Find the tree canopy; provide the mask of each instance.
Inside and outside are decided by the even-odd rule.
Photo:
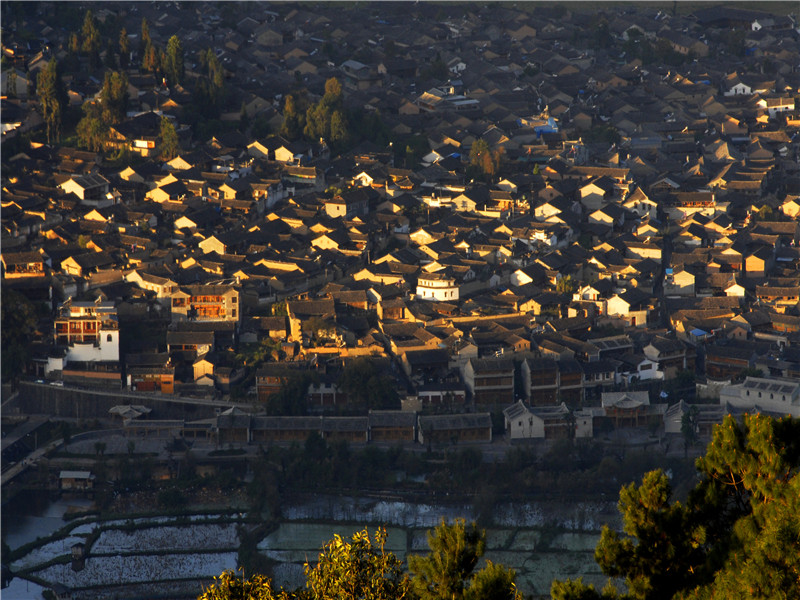
[[[104,81],[101,93],[102,103],[102,115],[103,121],[107,124],[115,124],[119,123],[125,119],[129,100],[128,85],[129,81],[127,75],[124,71],[106,71]]]
[[[227,98],[227,91],[225,87],[225,71],[212,48],[208,48],[198,53],[199,69],[200,76],[195,85],[193,96],[194,104],[199,114],[206,118],[218,118]]]
[[[431,553],[426,557],[411,557],[411,575],[405,570],[402,560],[384,548],[388,535],[382,527],[371,536],[367,529],[355,532],[348,540],[338,535],[323,546],[316,564],[305,563],[304,570],[306,581],[305,587],[292,591],[273,589],[269,580],[259,574],[249,579],[237,577],[233,571],[225,571],[197,600],[236,600],[243,598],[258,600],[421,600],[438,598],[450,600],[521,600],[514,583],[515,572],[487,561],[487,566],[473,574],[474,569],[485,548],[485,533],[472,524],[467,527],[462,519],[450,524],[443,522],[428,536]]]
[[[623,488],[620,494],[619,508],[623,516],[624,536],[604,527],[594,558],[607,576],[624,579],[628,592],[619,592],[610,586],[600,592],[578,581],[554,582],[551,591],[554,600],[581,600],[621,598],[635,600],[735,598],[740,597],[787,600],[797,597],[800,578],[800,419],[785,418],[776,420],[762,415],[744,415],[740,423],[729,415],[715,431],[705,455],[696,461],[701,480],[689,493],[686,502],[672,501],[669,477],[661,471],[653,471],[645,475],[639,486],[632,484]]]
[[[27,298],[18,292],[4,285],[2,289],[2,301],[0,305],[2,312],[2,327],[0,331],[2,338],[2,379],[3,383],[10,382],[21,374],[30,356],[30,345],[29,341],[35,330],[37,321],[36,309]]]
[[[76,131],[80,145],[94,151],[98,151],[102,149],[107,137],[109,126],[123,121],[126,115],[129,99],[127,74],[123,71],[106,71],[99,102],[88,102],[83,105],[84,116],[77,125]]]
[[[335,145],[344,143],[349,136],[348,123],[343,108],[343,95],[341,85],[337,78],[331,78],[326,81],[324,94],[318,103],[308,108],[306,112],[306,124],[303,132],[307,138],[315,141],[323,139]]]
[[[482,139],[477,139],[472,145],[470,151],[470,165],[484,178],[491,180],[499,170],[503,154],[502,148],[492,151],[487,142]]]
[[[339,387],[347,393],[349,402],[354,405],[375,409],[387,409],[396,408],[399,403],[399,399],[394,387],[392,378],[386,373],[381,372],[375,362],[367,357],[360,357],[347,363],[340,376],[338,382]]]
[[[162,115],[160,122],[161,152],[161,158],[164,160],[170,160],[179,154],[180,148],[179,139],[175,127],[171,121],[167,116]]]
[[[379,600],[402,600],[411,596],[411,588],[408,576],[404,573],[401,560],[384,548],[387,536],[385,529],[380,529],[374,533],[374,543],[367,529],[353,533],[349,541],[337,535],[328,543],[324,545],[317,564],[313,566],[306,562],[305,569],[308,597],[314,600],[358,600],[364,598]]]

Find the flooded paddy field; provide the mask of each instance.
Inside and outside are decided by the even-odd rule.
[[[243,513],[137,517],[129,519],[99,520],[91,516],[68,522],[62,518],[74,500],[56,500],[38,509],[39,514],[6,523],[6,540],[13,552],[24,546],[26,550],[9,565],[16,576],[5,596],[15,597],[14,589],[26,589],[29,598],[41,598],[41,590],[58,583],[73,589],[77,598],[140,598],[157,593],[173,593],[175,598],[195,598],[202,590],[202,585],[226,569],[236,569]],[[327,495],[301,496],[283,506],[280,520],[258,542],[258,551],[274,563],[272,576],[276,585],[293,588],[303,584],[303,563],[316,561],[321,546],[336,534],[346,538],[359,529],[387,528],[386,549],[405,560],[408,555],[427,552],[427,532],[442,521],[458,518],[475,519],[473,507],[466,503],[427,503]],[[518,587],[527,596],[547,596],[553,578],[579,577],[602,586],[605,580],[594,561],[593,552],[603,522],[619,527],[616,506],[610,502],[586,502],[566,503],[528,502],[497,505],[492,524],[486,526],[487,548],[483,561],[498,562],[516,570]],[[76,543],[85,543],[87,556],[83,569],[75,571],[70,560],[72,548]]]

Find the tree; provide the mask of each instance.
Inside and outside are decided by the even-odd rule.
[[[271,316],[288,316],[288,308],[287,304],[285,300],[273,303],[270,307],[270,312]]]
[[[594,34],[594,41],[596,46],[602,48],[609,48],[613,43],[613,37],[610,32],[609,23],[605,18],[601,18],[595,27]]]
[[[209,48],[198,53],[201,75],[196,82],[193,95],[194,101],[200,114],[207,118],[218,118],[226,97],[224,70],[213,49]]]
[[[214,578],[215,582],[207,588],[197,600],[277,600],[292,597],[284,592],[274,593],[272,589],[270,580],[262,575],[256,574],[246,579],[243,573],[240,578],[231,570],[227,570],[220,575]]]
[[[98,441],[94,443],[94,448],[97,456],[101,456],[104,454],[106,447],[106,443],[104,442]]]
[[[311,382],[311,378],[309,374],[305,372],[299,372],[295,373],[288,373],[281,385],[279,391],[268,397],[266,411],[270,415],[302,415],[307,413],[307,399],[308,387]]]
[[[178,136],[175,128],[170,119],[164,115],[162,115],[160,123],[161,151],[161,160],[170,160],[179,154],[180,148]]]
[[[146,46],[142,61],[142,67],[145,71],[153,73],[157,72],[161,67],[160,60],[160,56],[157,48],[151,43]]]
[[[46,132],[48,143],[60,140],[63,111],[66,99],[56,59],[52,58],[45,68],[41,70],[37,77],[37,93],[46,127]]]
[[[518,593],[515,583],[515,571],[507,568],[502,565],[487,561],[487,566],[475,573],[465,595],[466,600],[522,600],[522,596]]]
[[[290,140],[296,140],[301,136],[305,126],[305,116],[307,108],[307,96],[303,93],[293,93],[287,95],[284,102],[283,122],[279,133]]]
[[[79,144],[91,151],[99,151],[102,149],[107,136],[108,128],[102,118],[101,108],[97,105],[93,103],[87,103],[83,105],[84,116],[77,125],[76,130]]]
[[[753,598],[785,599],[796,598],[800,576],[800,446],[800,419],[787,417],[776,419],[759,415],[745,415],[739,424],[730,416],[717,428],[704,456],[698,459],[697,467],[704,476],[689,498],[688,504],[699,516],[708,533],[706,561],[702,571],[713,579],[686,595],[690,599],[744,595]]]
[[[18,377],[26,366],[30,352],[30,344],[37,321],[35,308],[27,298],[18,292],[4,285],[1,292],[2,296],[2,302],[0,306],[2,313],[2,327],[0,331],[2,338],[2,382],[9,382]]]
[[[243,133],[246,132],[250,124],[250,120],[247,111],[245,102],[242,102],[240,110],[240,114],[238,130]]]
[[[459,519],[448,525],[444,520],[427,536],[430,553],[426,556],[413,555],[408,557],[409,568],[413,576],[413,588],[420,600],[460,600],[464,598],[464,591],[468,580],[485,550],[485,531],[479,529],[474,522],[467,526],[463,519]]]
[[[684,452],[685,456],[688,455],[688,447],[693,446],[697,439],[697,422],[699,410],[696,406],[691,406],[686,413],[683,414],[681,418],[681,433],[684,439]]]
[[[182,84],[184,77],[184,52],[181,40],[175,34],[168,39],[163,69],[171,85]]]
[[[436,79],[444,81],[448,78],[449,72],[447,65],[439,53],[437,53],[435,59],[424,68],[422,70],[420,74],[422,79]]]
[[[332,113],[330,123],[330,142],[335,147],[340,147],[346,142],[349,137],[349,133],[347,127],[347,122],[343,112],[341,110],[337,110]]]
[[[556,283],[556,291],[561,294],[574,292],[576,288],[575,282],[573,280],[571,275],[565,275],[558,279]]]
[[[128,66],[130,61],[130,42],[126,28],[123,27],[120,32],[119,39],[119,48],[120,58],[119,63],[121,68],[125,70]]]
[[[324,89],[325,91],[322,101],[333,108],[337,108],[341,106],[342,98],[342,88],[341,84],[337,78],[333,77],[326,80]]]
[[[142,18],[141,31],[138,50],[139,59],[144,69],[147,70],[144,66],[145,55],[148,49],[152,44],[152,41],[149,30],[149,25],[146,18]]]
[[[339,387],[347,393],[348,401],[351,405],[376,409],[383,408],[394,408],[397,404],[397,395],[394,389],[392,378],[380,372],[373,361],[365,357],[361,357],[347,363],[340,376],[338,382]]]
[[[124,120],[126,116],[129,98],[128,87],[128,78],[126,72],[116,71],[106,71],[101,93],[102,103],[102,120],[106,125],[117,124]]]
[[[329,543],[324,545],[316,565],[305,564],[306,586],[312,600],[358,600],[364,598],[376,600],[400,600],[411,597],[411,586],[408,576],[404,573],[401,560],[392,553],[385,550],[387,535],[385,529],[378,529],[371,540],[368,530],[364,529],[353,534],[348,542],[337,534]]]
[[[170,488],[164,489],[159,492],[157,498],[158,504],[162,507],[169,510],[176,510],[182,508],[186,503],[186,499],[179,489],[171,486]]]
[[[123,71],[107,71],[105,75],[99,103],[93,102],[88,102],[83,105],[84,116],[77,125],[76,130],[79,144],[92,151],[100,151],[103,147],[107,137],[109,126],[123,121],[126,116],[129,98],[127,74]]]
[[[404,570],[402,561],[386,548],[387,532],[380,527],[371,538],[367,529],[355,532],[348,540],[338,535],[323,546],[316,564],[304,563],[305,589],[273,591],[270,580],[260,575],[254,575],[249,580],[230,571],[222,572],[197,600],[349,600],[392,600],[438,598],[450,600],[521,600],[514,583],[514,571],[488,561],[485,568],[471,575],[479,557],[483,552],[485,533],[477,530],[474,523],[466,529],[463,521],[458,521],[449,526],[443,522],[429,538],[433,555],[438,538],[444,545],[441,549],[442,557],[454,559],[433,568],[448,571],[445,576],[433,575],[444,584],[452,582],[455,592],[433,587],[423,588],[423,595],[418,594],[417,585]],[[410,557],[424,562],[429,559],[421,557]],[[324,439],[318,442],[325,446]]]
[[[502,147],[492,152],[487,142],[482,139],[478,139],[472,145],[470,152],[470,162],[471,166],[478,170],[485,178],[492,179],[499,169],[503,151]]]
[[[104,60],[104,66],[109,69],[115,69],[118,65],[116,58],[116,46],[114,42],[109,38],[106,43],[106,50]]]
[[[623,517],[624,537],[605,527],[595,552],[596,561],[607,576],[626,579],[627,593],[623,598],[649,600],[684,598],[692,600],[734,597],[782,599],[796,598],[800,574],[800,419],[785,418],[776,420],[769,417],[745,414],[739,423],[730,415],[716,428],[705,455],[695,462],[701,477],[684,503],[671,501],[669,478],[661,470],[647,473],[639,486],[632,484],[621,490],[619,507]],[[622,597],[609,587],[601,593],[579,581],[555,582],[551,590],[553,598],[560,600]]]
[[[306,111],[306,123],[303,131],[306,137],[313,141],[323,139],[333,142],[334,144],[344,142],[349,136],[348,124],[343,109],[343,97],[341,83],[334,77],[327,80],[325,86],[325,93],[317,104],[309,107]],[[332,133],[334,116],[336,121],[336,131]]]
[[[8,70],[7,83],[7,93],[10,98],[16,98],[17,92],[17,80],[16,69],[12,67],[12,68]]]
[[[71,438],[71,427],[68,421],[61,421],[59,427],[62,439],[63,444],[65,447],[70,444]]]
[[[68,46],[68,51],[72,54],[76,55],[80,52],[81,48],[81,44],[80,37],[76,32],[72,32],[69,37]]]
[[[90,67],[95,70],[99,65],[99,56],[101,41],[100,33],[95,19],[91,10],[87,10],[84,20],[81,32],[82,42],[81,50],[86,54],[89,60]]]

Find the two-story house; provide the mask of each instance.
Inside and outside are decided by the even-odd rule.
[[[482,359],[470,358],[464,367],[464,381],[476,405],[497,404],[509,405],[514,399],[514,366],[513,361],[506,359]]]
[[[225,321],[239,323],[241,319],[241,309],[239,301],[239,291],[233,285],[223,284],[192,284],[178,287],[170,296],[171,302],[170,306],[171,310],[172,321],[192,320],[197,321]]]

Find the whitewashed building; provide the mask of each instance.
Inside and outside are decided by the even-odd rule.
[[[800,417],[800,383],[796,380],[777,378],[747,377],[743,383],[724,386],[720,391],[720,404],[727,404],[737,409],[748,410],[752,409],[756,412],[768,412],[796,417]]]
[[[457,302],[459,299],[459,286],[455,277],[444,272],[436,272],[434,273],[423,273],[419,275],[416,290],[417,299],[443,302]]]

